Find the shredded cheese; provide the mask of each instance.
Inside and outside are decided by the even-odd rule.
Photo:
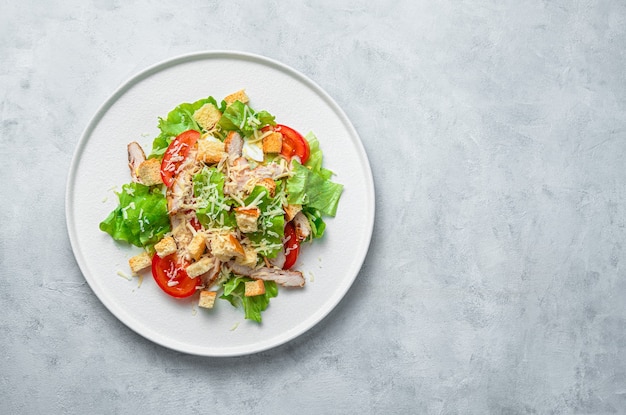
[[[129,281],[132,281],[132,277],[128,275],[121,271],[117,271],[117,275]]]
[[[246,206],[246,208],[250,208],[257,207],[258,203],[264,198],[267,193],[266,191],[261,191],[257,196],[251,203]]]

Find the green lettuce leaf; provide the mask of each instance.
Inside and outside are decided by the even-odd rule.
[[[121,192],[117,193],[119,200],[119,204],[99,226],[101,230],[111,235],[115,240],[128,242],[136,246],[151,250],[154,244],[160,240],[164,234],[170,231],[170,224],[166,198],[158,188],[153,188],[137,183],[130,183],[123,185]]]
[[[270,258],[274,258],[282,250],[283,246],[282,239],[284,235],[284,215],[281,200],[277,194],[273,199],[269,194],[266,188],[262,186],[256,186],[250,194],[243,202],[247,205],[251,204],[255,199],[260,198],[256,206],[261,210],[261,215],[258,220],[259,231],[246,234],[254,246],[261,255]],[[283,183],[277,182],[277,188],[281,187]]]
[[[226,207],[232,208],[235,203],[233,200],[224,196],[224,191],[225,175],[213,167],[205,167],[193,177],[194,196],[199,206],[196,211],[199,222],[206,227],[224,226],[232,228],[236,227],[236,220],[232,209],[227,210]]]
[[[201,99],[192,103],[182,103],[168,113],[167,118],[159,118],[158,126],[161,133],[153,142],[152,152],[150,157],[161,157],[164,153],[171,142],[173,138],[185,131],[192,129],[202,132],[201,128],[193,118],[194,112],[207,103],[211,103],[222,110],[225,107],[223,102],[221,107],[212,96]]]
[[[276,297],[278,293],[278,288],[275,282],[271,281],[264,281],[266,293],[262,295],[247,297],[244,295],[245,291],[245,282],[253,280],[246,277],[233,277],[223,284],[224,291],[220,298],[227,300],[235,307],[243,306],[245,318],[261,323],[262,319],[261,313],[268,307],[271,298]]]
[[[315,239],[320,238],[324,235],[326,225],[319,210],[315,209],[305,206],[302,211],[307,218],[311,227],[311,239]]]
[[[334,174],[329,170],[322,167],[323,155],[319,145],[319,142],[316,136],[311,132],[306,134],[305,138],[309,144],[310,154],[308,159],[305,164],[305,166],[315,173],[319,174],[323,178],[327,180]]]
[[[255,112],[251,107],[239,101],[235,101],[224,110],[221,118],[218,123],[218,126],[225,130],[229,131],[233,130],[241,132],[244,136],[249,137],[256,131],[268,125],[275,125],[275,117],[266,111]]]
[[[291,204],[300,204],[310,208],[319,210],[322,214],[335,217],[339,200],[343,190],[343,185],[332,182],[319,173],[313,171],[297,162],[294,161],[293,175],[287,179],[286,187],[288,195],[287,201]]]

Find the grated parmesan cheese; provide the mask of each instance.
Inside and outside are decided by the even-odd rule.
[[[132,277],[128,275],[121,271],[117,271],[117,275],[129,281],[132,281]]]

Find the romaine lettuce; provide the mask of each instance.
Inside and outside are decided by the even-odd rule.
[[[167,202],[162,192],[157,187],[152,188],[135,182],[123,185],[121,192],[117,193],[119,200],[119,204],[99,226],[101,230],[111,235],[115,240],[128,242],[136,246],[151,250],[154,244],[160,240],[164,234],[170,231],[170,223],[167,208]]]
[[[150,157],[160,157],[165,151],[173,138],[185,131],[193,129],[202,132],[201,128],[193,118],[194,112],[207,103],[211,103],[223,111],[226,105],[223,101],[220,107],[212,96],[209,97],[201,99],[192,103],[184,103],[179,105],[167,114],[166,118],[159,118],[158,126],[161,132],[159,136],[154,139],[152,151]]]
[[[261,314],[268,306],[271,298],[276,297],[278,293],[278,289],[276,283],[272,281],[264,281],[265,289],[265,294],[248,297],[244,296],[245,290],[245,282],[253,280],[246,277],[233,277],[223,284],[223,294],[219,297],[227,300],[235,307],[242,305],[244,309],[245,318],[261,323],[262,319]]]
[[[231,131],[232,130],[240,131],[244,136],[249,137],[256,131],[268,125],[275,125],[275,117],[266,111],[255,112],[251,107],[239,101],[235,101],[224,110],[221,118],[218,123],[218,126],[225,130]]]
[[[293,175],[287,179],[286,186],[288,196],[287,201],[291,204],[298,204],[305,205],[310,208],[319,210],[322,214],[335,217],[339,200],[343,190],[343,185],[332,182],[318,172],[313,171],[297,162],[293,161]]]
[[[319,145],[319,142],[315,135],[310,131],[305,137],[309,145],[310,153],[309,157],[305,164],[310,170],[318,174],[323,178],[328,180],[332,176],[333,172],[329,170],[322,167],[323,155]]]
[[[311,239],[315,239],[320,238],[323,236],[326,226],[321,213],[319,210],[308,207],[305,206],[302,211],[307,218],[311,227]]]
[[[274,258],[282,250],[283,246],[282,239],[284,235],[284,214],[281,201],[278,196],[272,198],[265,187],[261,186],[256,186],[250,194],[244,201],[247,206],[260,197],[259,202],[255,205],[261,210],[261,215],[258,220],[259,231],[246,234],[260,254],[269,258]],[[280,188],[282,184],[278,183],[276,188]]]
[[[225,180],[225,175],[213,167],[205,167],[193,177],[194,196],[198,204],[196,214],[201,224],[206,227],[224,226],[232,228],[236,227],[236,220],[233,212],[230,208],[235,204],[233,200],[225,197],[223,192]]]

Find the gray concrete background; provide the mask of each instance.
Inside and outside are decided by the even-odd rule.
[[[0,413],[280,413],[589,414],[626,413],[625,153],[626,149],[626,3],[619,1],[461,1],[301,2],[135,1],[49,2],[0,0],[0,125],[3,216],[0,255],[3,287],[0,291]],[[96,299],[76,265],[65,228],[64,197],[68,169],[78,138],[96,109],[122,82],[145,67],[182,53],[212,49],[230,49],[257,53],[284,62],[312,78],[342,106],[360,134],[371,161],[377,192],[377,218],[370,253],[355,284],[331,315],[305,335],[279,348],[243,358],[204,358],[180,354],[150,343],[124,326]]]

